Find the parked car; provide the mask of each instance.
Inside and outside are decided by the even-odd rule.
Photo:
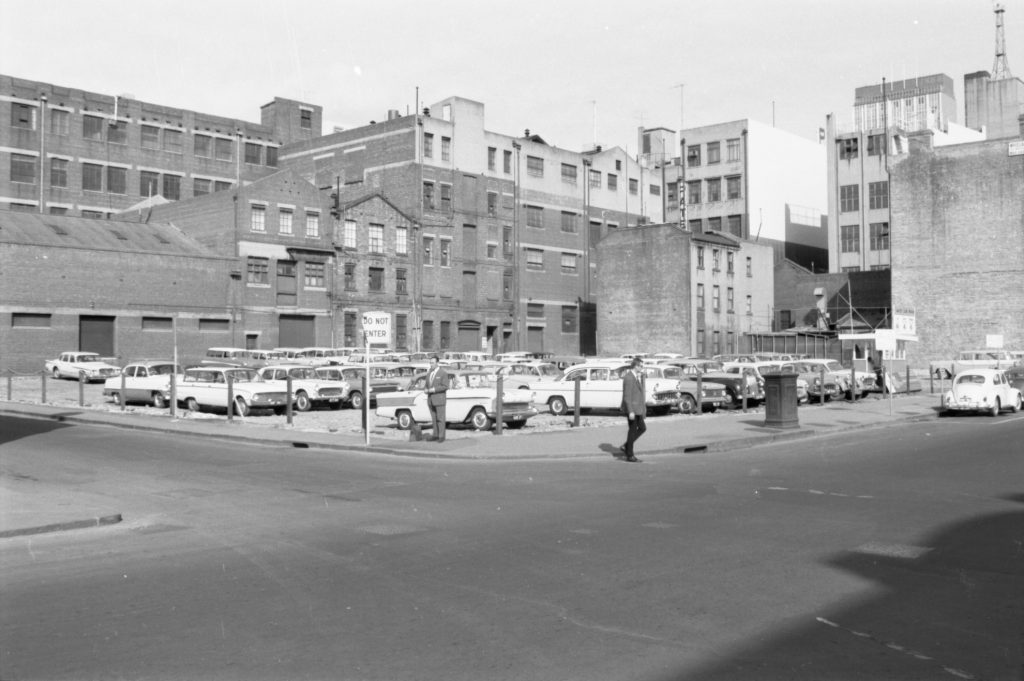
[[[1024,365],[1019,364],[1005,370],[1005,375],[1010,385],[1024,393]]]
[[[232,378],[233,405],[234,413],[244,417],[256,410],[272,410],[276,413],[283,413],[287,403],[287,392],[276,385],[271,385],[262,380],[255,369],[243,367],[219,366],[208,365],[186,368],[181,383],[177,389],[177,399],[191,411],[199,411],[204,408],[228,410],[228,376]]]
[[[340,409],[344,402],[348,401],[351,388],[350,384],[343,380],[333,380],[320,376],[313,367],[302,365],[275,364],[262,367],[258,372],[261,378],[268,383],[277,385],[279,389],[286,386],[289,376],[292,380],[292,390],[295,409],[299,411],[308,411],[316,406],[327,406],[332,409]]]
[[[170,404],[171,394],[171,376],[176,375],[175,383],[181,383],[183,372],[181,367],[170,360],[143,360],[129,363],[121,369],[120,375],[107,378],[104,383],[103,395],[119,402],[123,384],[125,403],[144,403],[159,408],[165,408]]]
[[[993,349],[960,351],[952,360],[938,360],[930,362],[929,367],[930,373],[941,378],[950,378],[968,369],[983,368],[1007,368],[1013,365],[1016,361],[1013,355],[1008,351]]]
[[[852,398],[852,392],[851,369],[842,365],[839,361],[832,359],[814,358],[802,359],[802,363],[810,366],[817,372],[822,366],[842,387],[845,397]],[[858,396],[876,389],[876,377],[873,371],[853,371],[852,375],[856,379]]]
[[[252,349],[247,351],[248,358],[246,365],[257,369],[264,366],[284,361],[284,354],[278,351],[272,350],[260,350]]]
[[[822,393],[826,401],[842,398],[845,392],[844,387],[831,372],[821,371],[820,366],[816,366],[803,362],[785,362],[780,365],[781,372],[797,373],[799,378],[806,382],[808,397],[809,401],[821,401]]]
[[[477,430],[489,430],[497,418],[498,398],[495,386],[487,375],[481,372],[465,371],[452,371],[449,376],[449,389],[446,394],[446,424],[468,424]],[[376,415],[396,419],[398,429],[410,429],[413,423],[430,423],[432,419],[427,402],[426,383],[427,374],[423,373],[414,377],[408,389],[380,395],[377,399]],[[514,429],[522,428],[530,418],[538,413],[531,403],[531,390],[514,389],[503,389],[501,398],[502,420],[505,426]]]
[[[217,365],[248,366],[250,359],[249,351],[243,348],[223,347],[209,347],[200,363],[204,365]]]
[[[56,359],[46,360],[44,364],[45,371],[54,378],[71,378],[77,380],[83,377],[87,382],[102,381],[119,374],[120,368],[110,362],[114,358],[105,358],[94,352],[73,351],[61,353]]]
[[[579,376],[581,409],[620,409],[622,396],[622,375],[629,370],[629,363],[612,361],[597,363],[587,363],[573,366],[566,370],[562,376],[554,380],[537,381],[530,383],[529,388],[534,394],[533,399],[536,404],[545,404],[553,415],[563,415],[576,406],[575,395],[576,381]],[[664,414],[678,405],[681,398],[677,379],[656,379],[645,380],[647,408],[650,413]]]
[[[792,370],[793,365],[789,363],[789,369],[784,368],[785,363],[774,361],[765,361],[763,360],[753,364],[753,368],[760,374],[762,381],[766,375],[789,373],[796,373],[795,381],[797,404],[800,405],[809,402],[809,382],[807,378]]]
[[[363,381],[365,374],[365,367],[349,365],[333,365],[315,368],[319,375],[324,376],[338,377],[350,384],[351,389],[347,399],[347,405],[355,409],[362,409],[364,400]],[[371,365],[370,391],[369,395],[370,406],[374,406],[380,394],[398,391],[403,387],[399,378],[387,378],[386,369],[382,369],[379,365]]]
[[[693,413],[697,412],[698,395],[699,393],[702,411],[714,412],[721,406],[727,404],[728,398],[725,388],[721,384],[701,380],[698,394],[698,382],[694,376],[683,371],[681,367],[669,364],[651,364],[645,363],[643,367],[644,374],[647,379],[661,379],[676,380],[680,398],[678,408],[681,413]]]
[[[943,401],[943,413],[965,411],[984,412],[996,417],[1004,408],[1016,413],[1022,408],[1022,395],[1020,390],[1012,386],[1006,376],[1006,371],[999,369],[968,369],[956,375],[953,380],[951,389],[946,392]]]
[[[554,363],[535,360],[529,360],[507,365],[501,372],[505,386],[523,389],[528,389],[531,383],[539,381],[548,381],[557,379],[562,373]]]
[[[727,404],[734,407],[742,406],[745,392],[748,406],[755,405],[764,398],[763,386],[759,385],[755,376],[726,372],[724,366],[720,361],[705,359],[694,359],[692,360],[670,360],[664,363],[682,368],[684,372],[692,376],[701,375],[703,381],[720,384],[724,387],[728,400]]]

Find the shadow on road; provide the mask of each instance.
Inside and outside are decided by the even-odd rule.
[[[0,445],[20,439],[46,433],[70,426],[59,422],[60,415],[53,421],[40,419],[0,416]]]

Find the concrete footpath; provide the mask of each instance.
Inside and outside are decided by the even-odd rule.
[[[453,431],[444,443],[410,439],[406,433],[371,431],[369,447],[365,443],[365,434],[303,430],[297,427],[270,427],[258,424],[258,419],[223,420],[176,418],[0,401],[0,415],[36,418],[68,424],[118,428],[189,437],[223,439],[265,447],[328,449],[351,453],[472,460],[544,460],[586,457],[609,460],[623,466],[634,465],[614,460],[625,437],[625,419],[616,427],[580,427],[538,432],[506,430],[501,434]],[[738,449],[770,443],[816,437],[851,430],[889,426],[913,420],[931,419],[938,416],[939,395],[912,393],[893,397],[871,394],[855,403],[841,401],[822,405],[805,405],[798,409],[798,427],[782,428],[766,426],[764,409],[720,411],[714,414],[647,419],[648,431],[636,446],[638,458],[685,454],[691,455]],[[110,508],[110,499],[55,485],[33,484],[31,495],[9,477],[9,470],[0,473],[0,538],[113,524],[122,521],[118,510]]]

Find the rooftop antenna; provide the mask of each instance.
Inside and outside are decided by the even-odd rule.
[[[1012,78],[1006,57],[1003,14],[1005,10],[1001,3],[996,3],[994,7],[994,12],[996,16],[996,51],[992,77],[993,81],[1003,80]]]

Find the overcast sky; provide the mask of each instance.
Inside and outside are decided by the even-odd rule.
[[[956,83],[959,121],[963,122],[963,74],[992,69],[995,51],[995,23],[992,0],[395,0],[385,1],[185,0],[175,3],[146,0],[0,0],[0,73],[113,95],[128,93],[140,100],[258,122],[259,107],[278,95],[324,106],[324,132],[385,119],[387,110],[413,111],[418,86],[422,105],[455,95],[485,103],[486,129],[516,136],[528,128],[558,147],[580,150],[595,142],[636,152],[638,126],[690,127],[752,117],[813,140],[827,113],[848,122],[855,87],[934,73],[947,73]],[[1024,1],[1006,0],[1005,29],[1009,66],[1016,76],[1024,76]]]

